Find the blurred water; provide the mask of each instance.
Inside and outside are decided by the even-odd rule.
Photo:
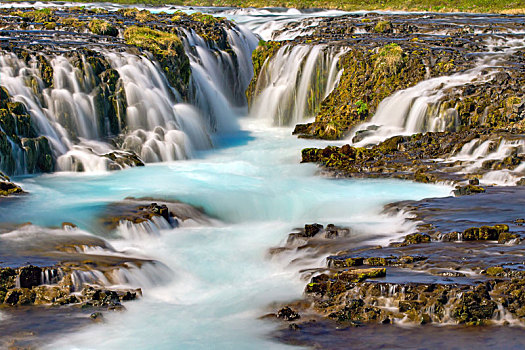
[[[244,131],[218,137],[215,143],[222,147],[217,150],[198,153],[196,159],[147,166],[99,175],[64,173],[17,179],[31,195],[6,205],[0,214],[0,221],[21,222],[29,221],[41,225],[57,225],[64,221],[71,221],[88,230],[95,230],[93,223],[105,204],[131,196],[145,196],[177,199],[202,208],[222,222],[214,226],[194,226],[161,231],[160,235],[146,239],[129,241],[121,239],[110,241],[117,249],[133,249],[161,261],[176,273],[171,284],[144,289],[144,299],[126,305],[128,312],[107,315],[107,323],[93,326],[73,335],[64,337],[49,348],[112,349],[129,347],[136,349],[212,348],[216,349],[284,347],[265,338],[273,326],[257,318],[272,310],[267,308],[271,302],[291,300],[300,297],[304,286],[296,271],[285,262],[268,258],[268,248],[281,244],[292,228],[313,222],[341,224],[364,228],[374,240],[376,235],[403,230],[401,219],[381,216],[382,205],[397,200],[449,195],[449,187],[388,180],[327,179],[316,175],[317,169],[313,164],[300,164],[300,148],[316,146],[324,147],[326,142],[296,139],[289,129],[263,127],[261,120],[242,120]]]

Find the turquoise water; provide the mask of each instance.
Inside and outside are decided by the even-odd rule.
[[[94,222],[107,203],[120,200],[128,196],[145,196],[180,200],[203,208],[207,214],[218,220],[216,224],[207,226],[197,225],[162,231],[160,236],[130,241],[121,238],[110,240],[117,250],[134,251],[160,261],[173,271],[172,281],[144,289],[144,297],[140,301],[127,303],[128,312],[106,314],[106,323],[94,325],[63,338],[48,348],[79,349],[246,349],[281,348],[285,346],[268,340],[268,334],[275,325],[257,318],[274,310],[269,305],[274,302],[286,302],[300,297],[305,284],[299,277],[298,266],[290,265],[290,256],[269,258],[268,249],[284,243],[289,232],[295,227],[314,222],[347,225],[382,244],[408,230],[401,217],[388,217],[380,214],[383,205],[392,201],[449,195],[450,187],[389,180],[326,179],[316,175],[318,169],[313,164],[300,164],[300,148],[316,146],[325,146],[324,142],[303,140],[290,136],[290,129],[268,128],[249,120],[243,120],[243,131],[218,137],[215,142],[219,149],[198,154],[196,159],[99,174],[54,174],[16,180],[31,194],[20,201],[14,201],[2,210],[2,221],[30,222],[47,226],[70,221],[98,235]],[[321,256],[312,266],[320,266],[323,260]]]

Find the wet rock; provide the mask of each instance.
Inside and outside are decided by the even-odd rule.
[[[474,240],[498,240],[501,233],[507,234],[501,238],[503,242],[512,235],[508,234],[509,231],[509,226],[504,224],[497,224],[499,225],[489,226],[473,227],[468,229],[464,231],[462,235],[462,239],[467,241]]]
[[[153,223],[153,218],[162,218],[170,227],[177,227],[179,223],[188,220],[192,220],[201,223],[210,223],[210,219],[199,209],[178,201],[162,200],[147,197],[143,198],[135,198],[129,197],[123,201],[109,204],[106,212],[100,220],[105,229],[114,230],[122,222],[128,222],[132,224],[139,224],[147,222]]]
[[[406,236],[405,235],[404,244],[412,244],[427,243],[431,241],[430,235],[418,233],[414,233]]]
[[[91,319],[96,322],[103,322],[104,320],[103,314],[100,312],[93,312],[95,313],[91,313],[90,316]]]
[[[304,230],[304,236],[307,237],[312,237],[319,233],[323,228],[323,225],[317,224],[306,224]]]
[[[40,285],[42,282],[42,269],[39,267],[31,265],[24,267],[20,268],[19,273],[18,280],[19,278],[19,284],[21,288],[31,288]]]
[[[497,307],[496,303],[491,300],[485,285],[479,285],[474,290],[463,293],[457,305],[452,311],[452,316],[460,323],[465,323],[469,325],[476,325],[483,324],[485,320],[491,319]]]
[[[33,291],[27,288],[14,288],[16,289],[9,290],[6,294],[4,302],[5,304],[14,305],[26,305],[33,304],[35,300],[35,295]]]
[[[111,160],[113,162],[109,166],[109,170],[118,170],[130,167],[143,166],[145,165],[143,161],[134,153],[129,151],[115,151],[108,153],[104,154],[101,156]]]
[[[454,194],[457,196],[470,195],[480,193],[484,193],[485,189],[482,187],[470,184],[469,185],[463,186],[457,186],[455,190],[454,189]]]
[[[21,194],[25,193],[20,186],[17,185],[9,181],[9,178],[1,173],[0,174],[0,197]]]
[[[352,258],[354,257],[347,257],[331,256],[327,258],[328,265],[329,267],[340,268],[348,267],[359,266],[363,265],[364,261],[365,260],[361,257]]]
[[[300,315],[295,311],[289,307],[285,307],[281,309],[280,309],[277,314],[277,318],[284,319],[282,320],[288,321],[292,321],[296,320],[300,318]]]

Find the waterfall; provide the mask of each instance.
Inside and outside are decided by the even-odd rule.
[[[333,90],[339,79],[341,71],[338,66],[339,59],[347,50],[343,47],[329,47],[322,45],[309,46],[303,45],[292,46],[286,45],[279,49],[275,56],[265,62],[258,77],[255,91],[261,91],[255,98],[250,115],[257,118],[269,119],[276,125],[282,126],[295,124],[313,116],[317,113],[321,101]]]
[[[441,108],[441,104],[447,93],[457,87],[472,83],[482,83],[490,81],[494,76],[494,67],[505,66],[506,59],[514,55],[516,51],[525,47],[522,39],[511,39],[506,42],[506,48],[500,52],[489,52],[477,60],[475,68],[456,74],[428,79],[410,88],[399,91],[381,101],[375,114],[370,121],[359,125],[351,134],[348,139],[353,141],[354,145],[359,147],[379,143],[390,137],[398,135],[410,135],[421,132],[454,131],[458,128],[457,111],[453,108],[445,109]],[[490,49],[491,38],[487,42]]]
[[[459,162],[462,167],[460,172],[465,173],[478,173],[483,175],[479,178],[481,183],[487,185],[515,185],[521,178],[525,176],[525,162],[521,162],[512,169],[494,170],[491,163],[497,164],[497,162],[505,159],[510,156],[514,155],[522,157],[525,153],[525,140],[521,139],[506,140],[502,138],[498,139],[490,139],[483,141],[479,138],[476,138],[466,144],[455,154],[445,160],[445,162]]]
[[[211,143],[206,126],[201,119],[199,112],[192,106],[181,102],[178,92],[171,88],[157,63],[146,57],[123,53],[106,53],[107,58],[118,72],[123,82],[127,102],[126,119],[126,125],[131,132],[125,137],[122,148],[136,152],[145,162],[171,161],[190,157],[193,150],[204,149],[211,147]]]
[[[353,131],[349,138],[354,141],[356,146],[360,147],[381,142],[393,136],[400,135],[410,135],[422,132],[455,131],[459,125],[455,108],[443,109],[440,103],[445,96],[447,90],[476,81],[489,80],[490,74],[483,76],[481,72],[487,66],[481,66],[463,73],[434,78],[423,81],[413,87],[399,91],[381,101],[375,114],[370,121],[362,124]]]
[[[49,141],[58,170],[69,171],[103,171],[122,168],[124,163],[115,161],[115,157],[127,158],[130,154],[119,150],[132,151],[145,162],[162,162],[190,158],[196,150],[212,148],[211,133],[237,129],[237,117],[246,113],[247,105],[244,93],[252,77],[251,53],[259,40],[245,28],[237,26],[226,30],[226,39],[230,50],[220,49],[216,42],[204,40],[192,30],[183,30],[182,37],[191,66],[191,78],[189,95],[186,101],[182,100],[181,94],[170,85],[160,66],[148,52],[143,55],[101,50],[91,51],[88,55],[95,55],[106,70],[94,72],[87,55],[75,52],[49,57],[32,57],[26,61],[11,53],[0,53],[0,85],[5,87],[13,99],[24,104],[31,117],[38,135],[45,136]],[[10,140],[12,145],[12,155],[18,167],[14,173],[27,173],[24,150]],[[42,61],[47,61],[52,72],[51,82],[45,82],[42,76]],[[114,85],[108,88],[110,80]],[[1,163],[2,170],[8,170]]]
[[[237,119],[232,117],[246,114],[246,102],[245,91],[253,75],[251,60],[251,53],[257,45],[258,41],[254,34],[241,27],[227,29],[227,40],[234,53],[232,54],[221,48],[214,43],[203,39],[192,30],[182,30],[185,50],[189,57],[192,71],[191,82],[191,99],[207,118],[213,131],[227,131],[237,128]]]

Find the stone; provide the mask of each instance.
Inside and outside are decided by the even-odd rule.
[[[19,269],[19,283],[21,288],[31,288],[40,285],[42,282],[42,269],[37,266],[29,265]]]
[[[286,306],[278,311],[277,316],[277,317],[286,321],[292,321],[296,320],[300,318],[300,316],[297,312],[290,308],[291,307]]]

